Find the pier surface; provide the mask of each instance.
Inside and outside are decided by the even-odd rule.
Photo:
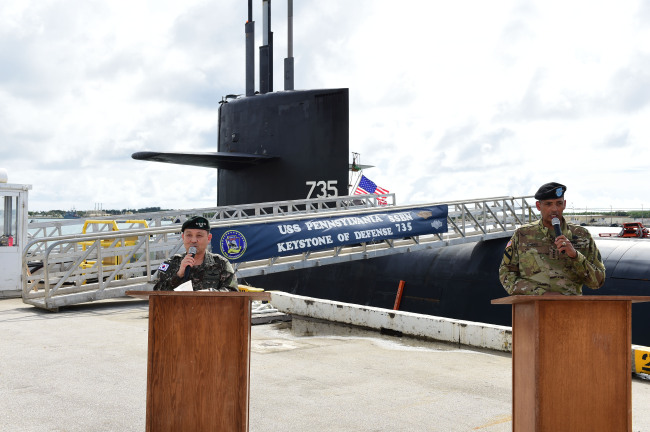
[[[298,431],[511,431],[511,358],[508,354],[384,335],[341,326],[295,320],[293,333],[288,322],[252,326],[251,349],[250,432]],[[142,300],[122,299],[61,308],[60,312],[52,313],[22,303],[21,299],[5,299],[0,301],[0,425],[7,432],[145,431],[148,303]],[[632,378],[633,431],[650,431],[650,381]]]

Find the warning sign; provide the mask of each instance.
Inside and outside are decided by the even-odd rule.
[[[634,357],[635,371],[633,372],[639,373],[650,374],[650,350],[645,351],[639,349],[635,349],[634,353],[635,359]]]

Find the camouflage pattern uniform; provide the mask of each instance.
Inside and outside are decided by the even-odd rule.
[[[213,289],[217,291],[238,291],[238,283],[231,263],[226,259],[220,255],[211,253],[206,250],[203,262],[198,266],[191,268],[191,278],[194,291],[205,289]],[[162,263],[158,270],[158,280],[153,290],[172,291],[185,281],[177,276],[181,262],[184,256],[180,254],[176,254],[169,261]]]
[[[540,295],[548,291],[558,292],[567,295],[582,295],[582,286],[585,285],[592,289],[598,289],[605,283],[605,268],[596,245],[588,230],[580,226],[562,221],[561,226],[562,232],[578,252],[575,259],[559,252],[554,243],[555,235],[553,230],[546,228],[541,221],[525,225],[517,229],[507,245],[499,270],[499,279],[509,295]]]

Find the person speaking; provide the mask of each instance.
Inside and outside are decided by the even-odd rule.
[[[176,254],[169,260],[162,263],[159,267],[157,273],[157,281],[153,290],[171,291],[187,280],[191,280],[193,290],[238,291],[238,282],[233,267],[227,259],[218,254],[211,253],[207,250],[212,237],[208,220],[200,216],[194,216],[183,223],[181,230],[181,235],[186,252],[185,254]]]
[[[520,227],[516,230],[506,246],[499,270],[499,278],[506,291],[511,295],[545,295],[549,294],[582,295],[583,286],[593,289],[601,288],[605,280],[605,268],[594,240],[586,228],[567,222],[562,215],[566,207],[565,192],[567,188],[561,184],[552,182],[542,185],[535,195],[536,207],[541,213],[541,220]]]

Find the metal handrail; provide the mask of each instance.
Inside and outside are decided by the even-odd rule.
[[[154,225],[158,227],[162,225],[162,220],[178,220],[182,222],[188,217],[194,215],[202,215],[211,221],[245,219],[276,215],[311,214],[326,210],[337,211],[346,211],[350,209],[365,208],[385,208],[385,205],[380,205],[378,198],[385,198],[389,206],[396,206],[396,200],[394,192],[387,194],[374,194],[280,201],[215,207],[205,207],[181,210],[170,210],[132,215],[109,215],[75,219],[63,219],[45,222],[33,222],[29,224],[30,229],[37,231],[32,234],[35,238],[48,238],[58,233],[58,237],[62,235],[61,227],[83,224],[87,219],[113,221],[120,222],[137,216],[138,219],[151,219]],[[52,229],[48,233],[48,227]]]
[[[182,247],[180,236],[181,224],[42,238],[31,240],[23,251],[23,301],[42,307],[52,308],[81,301],[88,301],[122,295],[130,288],[150,289],[154,280],[154,272],[158,265]],[[388,206],[391,211],[411,209],[426,206],[448,205],[448,230],[447,234],[429,234],[382,241],[368,242],[287,256],[234,264],[238,276],[244,277],[278,272],[415,251],[508,236],[517,226],[538,219],[535,207],[527,202],[531,197],[499,197],[418,205]],[[376,207],[362,206],[343,211],[329,208],[308,214],[303,212],[261,214],[256,217],[241,217],[211,220],[212,228],[256,223],[270,223],[282,221],[345,215],[361,215],[387,209],[386,206]],[[30,259],[43,261],[43,274],[30,274],[28,263]]]

